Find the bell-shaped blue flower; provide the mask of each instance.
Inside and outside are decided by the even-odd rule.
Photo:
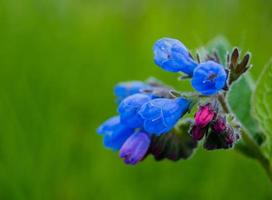
[[[126,98],[121,102],[119,106],[118,111],[120,114],[121,122],[127,126],[131,128],[137,128],[142,127],[143,123],[143,119],[141,117],[138,113],[142,105],[151,100],[153,98],[149,95],[145,94],[142,94],[138,93],[140,94],[135,94],[130,96]]]
[[[117,84],[114,88],[114,93],[117,97],[117,100],[119,104],[123,99],[124,99],[129,96],[138,93],[142,92],[140,91],[142,90],[150,88],[151,87],[147,84],[143,82],[139,81],[131,81],[127,82],[122,82]]]
[[[208,61],[198,65],[196,69],[194,71],[192,79],[192,86],[199,92],[204,95],[213,95],[217,93],[225,86],[227,78],[227,74],[226,71],[223,66],[213,61]]]
[[[143,132],[137,132],[139,133],[135,133],[129,137],[126,141],[122,146],[119,153],[119,156],[125,160],[123,161],[127,164],[129,164],[133,165],[137,163],[143,159],[147,152],[151,141],[150,137],[147,133]]]
[[[170,99],[162,98],[157,98],[159,99],[154,99],[143,105],[139,112],[139,113],[144,120],[144,130],[151,134],[160,135],[169,131],[173,128],[179,119],[188,111],[190,103],[191,102],[183,98]]]
[[[119,150],[128,137],[132,135],[134,131],[133,129],[129,128],[123,124],[120,123],[120,118],[119,116],[115,116],[105,121],[97,130],[98,134],[102,135],[104,138],[104,146],[113,150]]]
[[[189,53],[187,49],[179,40],[170,38],[162,38],[157,41],[153,47],[154,56],[154,60],[157,65],[166,70],[172,72],[182,72],[187,74],[191,76],[193,75],[193,72],[197,64],[192,58]]]

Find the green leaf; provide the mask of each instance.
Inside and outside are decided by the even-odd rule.
[[[247,75],[244,75],[232,85],[227,97],[229,105],[232,111],[239,120],[242,125],[247,131],[255,140],[258,144],[262,143],[263,139],[263,137],[261,133],[258,121],[253,117],[251,110],[252,106],[251,104],[252,94],[255,89],[255,85],[254,81],[249,74],[245,74]]]
[[[207,44],[207,50],[208,48],[209,52],[216,51],[219,57],[222,64],[226,64],[226,60],[227,52],[229,52],[231,50],[231,46],[229,42],[225,37],[221,36],[217,36]]]
[[[214,52],[216,52],[218,55],[221,63],[224,65],[226,64],[226,60],[227,52],[229,52],[231,50],[231,46],[227,39],[225,37],[221,36],[218,36],[213,39],[214,40],[209,41],[207,45],[205,47],[201,47],[197,49],[197,52],[200,57],[200,60],[203,61],[205,60],[206,56]]]
[[[272,81],[272,61],[270,61],[265,67],[262,72],[257,82],[256,89],[256,90],[253,97],[254,109],[255,113],[263,131],[267,138],[265,145],[264,143],[264,148],[265,152],[270,158],[271,160],[272,154],[272,141],[271,143],[272,137],[272,89],[271,85]]]

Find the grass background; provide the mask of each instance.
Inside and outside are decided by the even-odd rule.
[[[115,83],[126,80],[143,80],[151,75],[180,88],[190,89],[190,84],[176,81],[177,75],[162,70],[153,64],[151,47],[156,39],[167,36],[181,39],[188,47],[193,49],[204,44],[218,34],[225,35],[233,45],[239,46],[245,51],[250,50],[253,55],[252,63],[255,65],[251,72],[255,80],[271,55],[272,39],[272,3],[267,0],[211,0],[201,1],[170,0],[166,1],[148,0],[100,0],[95,1],[85,0],[0,0],[0,199],[7,200],[56,199],[61,200],[80,199],[127,199],[131,200],[164,199],[272,199],[272,186],[261,167],[254,161],[248,159],[232,151],[205,152],[200,148],[192,159],[175,163],[167,161],[157,163],[151,157],[136,167],[125,166],[117,155],[103,148],[101,139],[96,133],[97,126],[116,111],[112,89]]]

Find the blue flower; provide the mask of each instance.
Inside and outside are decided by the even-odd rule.
[[[143,159],[147,152],[151,141],[149,136],[147,133],[143,132],[137,132],[139,133],[135,133],[129,137],[126,141],[122,146],[119,153],[119,156],[125,160],[123,161],[127,164],[131,164],[133,165],[137,163]]]
[[[97,130],[98,134],[102,135],[104,138],[104,146],[113,150],[119,150],[128,137],[133,134],[134,130],[120,123],[120,118],[119,116],[115,116],[105,121]]]
[[[192,86],[199,92],[204,95],[212,95],[217,93],[225,86],[227,78],[227,74],[223,66],[215,62],[211,61],[207,61],[198,65],[196,69],[194,71],[192,79]]]
[[[171,99],[159,98],[150,101],[142,106],[142,107],[139,112],[139,113],[144,120],[144,130],[152,134],[159,135],[163,133],[165,133],[171,130],[180,118],[188,111],[190,103],[189,101],[183,98]]]
[[[151,100],[153,98],[149,95],[145,94],[135,94],[126,98],[121,102],[119,106],[118,111],[120,114],[121,122],[125,124],[126,124],[126,126],[133,128],[137,128],[142,127],[143,123],[143,119],[141,117],[138,113],[142,105]]]
[[[162,38],[157,41],[153,47],[154,56],[154,60],[157,65],[166,70],[172,72],[183,72],[191,76],[192,76],[193,72],[193,71],[197,65],[197,64],[191,57],[187,49],[179,40],[168,38]]]
[[[139,81],[131,81],[127,82],[122,82],[117,84],[114,89],[114,93],[117,97],[118,98],[117,100],[119,104],[123,99],[124,99],[129,96],[134,94],[139,93],[142,91],[140,90],[148,89],[150,86],[143,82]]]

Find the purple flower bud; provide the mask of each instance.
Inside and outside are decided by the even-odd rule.
[[[226,129],[226,118],[222,116],[218,116],[218,117],[215,122],[211,127],[213,131],[217,133],[221,133],[225,131]]]
[[[200,126],[194,125],[193,125],[191,129],[191,132],[190,132],[192,136],[192,137],[195,141],[200,140],[202,139],[205,134],[207,129],[205,128],[201,128]]]
[[[207,136],[205,139],[204,146],[204,148],[208,150],[223,149],[227,149],[232,148],[235,143],[239,138],[239,134],[235,132],[233,128],[229,125],[227,125],[225,131],[220,133],[220,134],[217,133],[212,130],[211,131]]]
[[[229,125],[228,125],[226,129],[226,135],[225,140],[226,146],[231,147],[232,147],[235,142],[239,139],[239,135],[235,133],[234,129]]]
[[[215,112],[212,106],[210,105],[212,104],[206,104],[205,106],[201,106],[195,115],[195,125],[196,125],[203,128],[204,127],[208,125],[214,117],[215,116]]]
[[[226,143],[227,145],[231,145],[232,146],[235,140],[235,138],[234,134],[229,134],[231,135],[227,135],[226,138]]]
[[[135,133],[129,137],[126,141],[122,146],[119,153],[119,156],[125,160],[123,161],[127,164],[135,165],[136,164],[143,159],[147,152],[151,141],[149,136],[147,133],[143,132],[138,132],[140,133]]]

